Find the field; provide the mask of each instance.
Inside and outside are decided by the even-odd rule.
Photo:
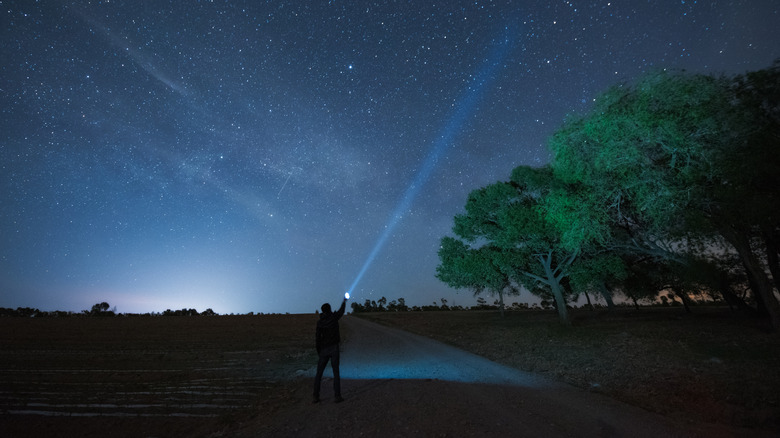
[[[310,379],[299,374],[315,364],[312,338],[316,315],[266,315],[262,316],[63,318],[0,318],[0,427],[3,436],[181,436],[229,436],[238,429],[251,436],[250,424],[262,424],[292,406],[308,403]],[[361,314],[363,318],[423,334],[517,368],[538,373],[678,419],[753,428],[765,431],[780,431],[780,336],[764,332],[754,320],[739,318],[721,309],[695,308],[695,315],[685,315],[680,308],[621,310],[614,314],[574,311],[574,327],[561,327],[551,311],[509,312],[504,319],[494,312],[432,312]],[[350,332],[342,333],[348,343]]]
[[[0,318],[0,428],[2,436],[133,436],[200,436],[212,434],[230,425],[235,417],[244,415],[262,402],[273,406],[274,397],[284,397],[282,382],[292,377],[296,371],[316,363],[312,346],[314,315],[267,315],[263,316],[67,318]]]
[[[430,337],[519,369],[535,372],[588,390],[601,392],[624,402],[678,419],[766,430],[780,430],[780,335],[767,333],[758,321],[737,316],[723,308],[695,307],[689,316],[679,307],[664,308],[620,309],[613,314],[576,309],[573,314],[573,328],[559,325],[556,313],[536,311],[510,312],[503,319],[495,312],[452,312],[376,313],[363,314],[368,319]]]

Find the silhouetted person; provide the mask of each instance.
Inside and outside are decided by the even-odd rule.
[[[319,396],[322,376],[325,368],[329,360],[333,371],[335,402],[337,403],[342,402],[340,383],[339,364],[339,351],[340,335],[338,321],[344,314],[347,299],[345,297],[340,307],[336,312],[332,312],[330,304],[326,303],[321,306],[322,312],[316,328],[316,349],[319,357],[316,375],[314,385],[313,402],[316,403],[320,401]]]

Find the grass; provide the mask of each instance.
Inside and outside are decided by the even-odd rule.
[[[619,309],[615,312],[574,310],[572,327],[560,325],[554,312],[534,311],[510,312],[503,319],[495,312],[442,312],[364,313],[361,317],[433,338],[516,368],[537,373],[588,390],[601,392],[620,400],[675,418],[770,430],[780,429],[780,336],[764,332],[756,321],[734,315],[726,309],[698,307],[691,316],[676,308]]]

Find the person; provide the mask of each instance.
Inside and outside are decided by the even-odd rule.
[[[316,327],[315,343],[317,352],[319,357],[318,362],[314,385],[313,403],[318,403],[322,376],[328,361],[330,361],[333,373],[333,382],[334,386],[335,402],[339,403],[344,400],[341,396],[339,365],[339,358],[340,354],[339,350],[340,336],[338,321],[344,314],[347,299],[346,295],[340,307],[336,312],[332,312],[330,304],[326,303],[321,306],[322,313]]]

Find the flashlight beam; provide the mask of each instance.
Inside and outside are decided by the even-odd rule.
[[[408,210],[422,187],[426,183],[440,159],[452,144],[455,137],[474,111],[480,98],[494,78],[496,71],[505,58],[511,47],[510,28],[506,27],[505,39],[497,44],[491,56],[486,59],[480,71],[473,78],[452,115],[442,129],[440,134],[434,142],[432,149],[412,182],[405,192],[389,219],[387,224],[359,272],[348,290],[352,293],[389,238],[400,221],[404,212]]]

